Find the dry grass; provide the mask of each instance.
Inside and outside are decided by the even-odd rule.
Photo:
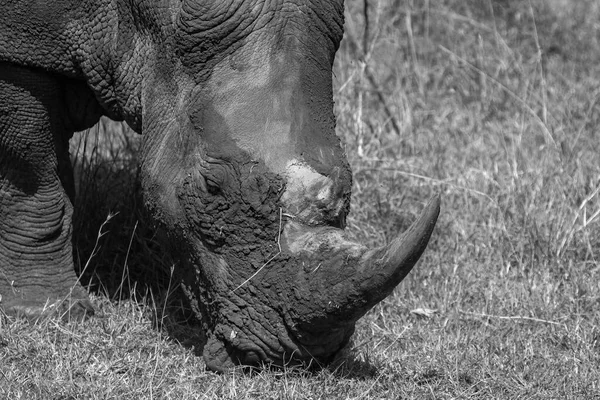
[[[125,196],[111,196],[120,189],[90,196],[104,204],[96,214],[82,213],[80,257],[86,261],[108,209],[118,211],[101,243],[104,252],[91,261],[109,260],[109,268],[91,265],[91,284],[102,283],[111,297],[122,297],[119,284],[126,275],[131,299],[111,304],[105,296],[93,298],[105,316],[77,325],[44,321],[33,325],[0,316],[0,397],[15,398],[342,398],[600,398],[600,267],[596,259],[599,240],[600,150],[598,144],[600,81],[599,7],[595,1],[428,0],[369,1],[366,13],[363,1],[347,2],[347,35],[338,54],[334,71],[338,132],[343,138],[355,175],[350,231],[362,241],[374,245],[384,244],[409,225],[432,192],[442,193],[443,210],[431,243],[421,262],[396,291],[359,322],[352,347],[334,366],[316,373],[294,370],[218,375],[206,372],[201,359],[194,355],[194,326],[182,325],[163,310],[164,298],[169,296],[170,266],[131,191]],[[135,188],[131,165],[122,167],[110,166],[110,182],[127,182],[121,188]],[[107,187],[102,182],[93,191]]]

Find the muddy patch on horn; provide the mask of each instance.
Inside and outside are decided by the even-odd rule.
[[[309,226],[327,225],[341,228],[345,228],[345,217],[349,210],[349,189],[351,182],[344,176],[344,172],[341,167],[333,167],[329,175],[322,174],[306,163],[293,159],[287,166],[285,171],[286,187],[281,199],[284,208],[284,212],[296,222]]]

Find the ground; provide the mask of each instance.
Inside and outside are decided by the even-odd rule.
[[[77,225],[78,263],[95,294],[91,296],[101,315],[83,323],[48,320],[33,324],[0,315],[0,398],[179,398],[277,398],[300,399],[335,398],[600,398],[600,265],[596,259],[600,236],[600,149],[598,143],[600,83],[599,5],[594,0],[490,0],[390,1],[347,1],[346,35],[336,59],[334,74],[338,132],[345,144],[355,177],[349,229],[356,238],[372,246],[386,243],[411,223],[432,193],[442,194],[442,212],[431,242],[421,261],[394,293],[359,321],[353,343],[331,367],[316,372],[294,369],[217,375],[206,371],[202,359],[195,354],[198,332],[177,307],[169,260],[149,225],[136,195],[135,136],[122,134],[123,126],[107,121],[92,129],[87,151],[76,155],[80,177]],[[124,142],[108,152],[106,138]]]

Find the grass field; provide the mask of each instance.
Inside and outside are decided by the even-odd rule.
[[[140,204],[135,153],[140,138],[126,133],[121,125],[106,120],[91,131],[85,153],[77,155],[77,175],[80,179],[76,239],[79,268],[96,294],[92,296],[101,316],[79,324],[48,320],[33,324],[0,315],[0,398],[78,399],[139,398],[379,399],[600,398],[600,242],[600,4],[593,0],[367,0],[347,1],[346,35],[337,56],[334,74],[338,134],[342,137],[354,172],[353,204],[348,224],[353,236],[372,246],[384,244],[409,226],[432,193],[442,194],[442,213],[426,254],[395,292],[359,321],[353,343],[334,365],[316,372],[293,369],[247,373],[240,371],[220,375],[208,372],[196,351],[201,335],[179,308],[171,274],[172,261],[165,253]],[[101,146],[93,145],[98,133]],[[107,136],[113,145],[107,150]],[[102,223],[102,237],[96,241]]]

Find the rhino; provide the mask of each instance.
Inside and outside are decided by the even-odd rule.
[[[0,6],[0,304],[5,313],[35,316],[60,307],[68,296],[71,314],[94,313],[85,290],[78,282],[73,265],[72,226],[74,187],[68,144],[74,132],[94,126],[102,115],[125,123],[142,136],[141,177],[145,206],[158,226],[165,231],[178,258],[182,286],[207,335],[202,355],[208,368],[219,372],[240,364],[252,366],[327,363],[349,342],[357,320],[394,290],[421,256],[434,229],[440,208],[440,197],[434,196],[411,227],[387,246],[371,249],[350,239],[344,229],[350,202],[352,178],[348,161],[335,131],[332,88],[332,65],[343,34],[344,0],[3,0]]]

